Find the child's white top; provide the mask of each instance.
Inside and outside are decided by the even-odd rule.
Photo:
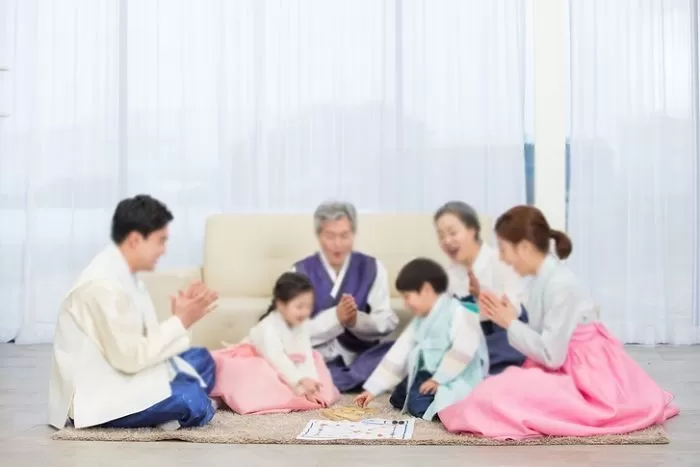
[[[430,314],[438,312],[442,309],[449,311],[451,324],[449,331],[450,344],[446,346],[446,351],[432,377],[439,385],[448,384],[463,375],[464,371],[475,357],[486,361],[488,357],[484,335],[477,314],[464,308],[458,300],[444,293],[436,302]],[[412,321],[404,330],[366,382],[362,388],[376,396],[393,388],[406,377],[415,373],[418,369],[410,367],[410,355],[419,346],[417,328]],[[488,362],[484,362],[485,368],[484,372],[488,375]],[[421,318],[413,317],[413,320],[428,319],[428,316]]]
[[[316,381],[318,377],[314,364],[311,343],[308,328],[308,320],[296,327],[290,327],[278,311],[273,311],[250,330],[247,341],[253,345],[256,349],[292,388],[296,387],[300,380],[304,378],[310,378]],[[304,360],[296,364],[291,356]]]

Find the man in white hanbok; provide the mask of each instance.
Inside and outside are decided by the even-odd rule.
[[[150,296],[135,273],[152,269],[165,250],[172,214],[163,204],[147,195],[140,195],[120,202],[113,215],[111,231],[112,243],[97,255],[82,273],[60,306],[55,337],[49,393],[49,423],[59,429],[71,422],[76,428],[96,426],[119,427],[161,427],[169,429],[204,425],[212,419],[215,410],[208,394],[214,385],[215,367],[211,356],[206,349],[190,349],[188,328],[212,309],[218,295],[201,284],[194,284],[171,299],[173,317],[159,323]]]

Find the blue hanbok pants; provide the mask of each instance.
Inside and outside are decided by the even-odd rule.
[[[214,387],[215,379],[215,363],[209,351],[203,348],[192,348],[178,355],[189,363],[198,373],[207,386],[203,388],[198,380],[180,371],[170,384],[172,395],[166,399],[140,412],[132,414],[104,424],[101,426],[117,428],[133,428],[154,427],[169,422],[178,421],[181,427],[194,427],[206,425],[213,418],[215,410],[208,395]]]
[[[395,389],[390,397],[390,404],[397,409],[402,409],[406,404],[406,409],[409,414],[417,418],[422,418],[434,399],[434,394],[420,394],[419,389],[423,383],[432,378],[431,374],[424,370],[420,370],[417,374],[410,388],[407,388],[408,382],[407,378],[402,381]]]
[[[346,365],[342,357],[339,356],[332,360],[326,362],[334,384],[341,393],[355,391],[362,388],[362,386],[379,364],[394,342],[391,342],[382,342],[359,354],[350,365]]]

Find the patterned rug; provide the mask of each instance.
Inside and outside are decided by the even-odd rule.
[[[108,441],[129,442],[147,442],[167,440],[176,440],[199,443],[242,444],[342,444],[361,445],[374,444],[435,445],[505,446],[510,445],[586,445],[667,444],[669,439],[664,428],[660,424],[628,434],[585,437],[544,437],[521,441],[501,441],[469,435],[454,435],[447,432],[439,422],[428,422],[417,419],[412,439],[404,441],[390,440],[357,440],[305,441],[296,439],[309,420],[325,418],[318,411],[277,414],[240,416],[226,410],[219,410],[211,423],[205,427],[170,431],[155,429],[117,429],[95,428],[77,430],[72,428],[66,428],[56,432],[51,438],[58,440]],[[392,419],[401,418],[397,410],[391,409],[385,396],[376,400],[372,405],[378,412],[372,417]],[[345,396],[336,406],[348,406],[352,404],[352,396]]]

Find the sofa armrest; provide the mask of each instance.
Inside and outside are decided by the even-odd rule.
[[[193,282],[202,280],[202,271],[201,267],[192,267],[145,273],[141,277],[150,295],[155,307],[158,318],[161,321],[171,317],[171,312],[170,297],[177,293],[177,291],[186,287]]]

